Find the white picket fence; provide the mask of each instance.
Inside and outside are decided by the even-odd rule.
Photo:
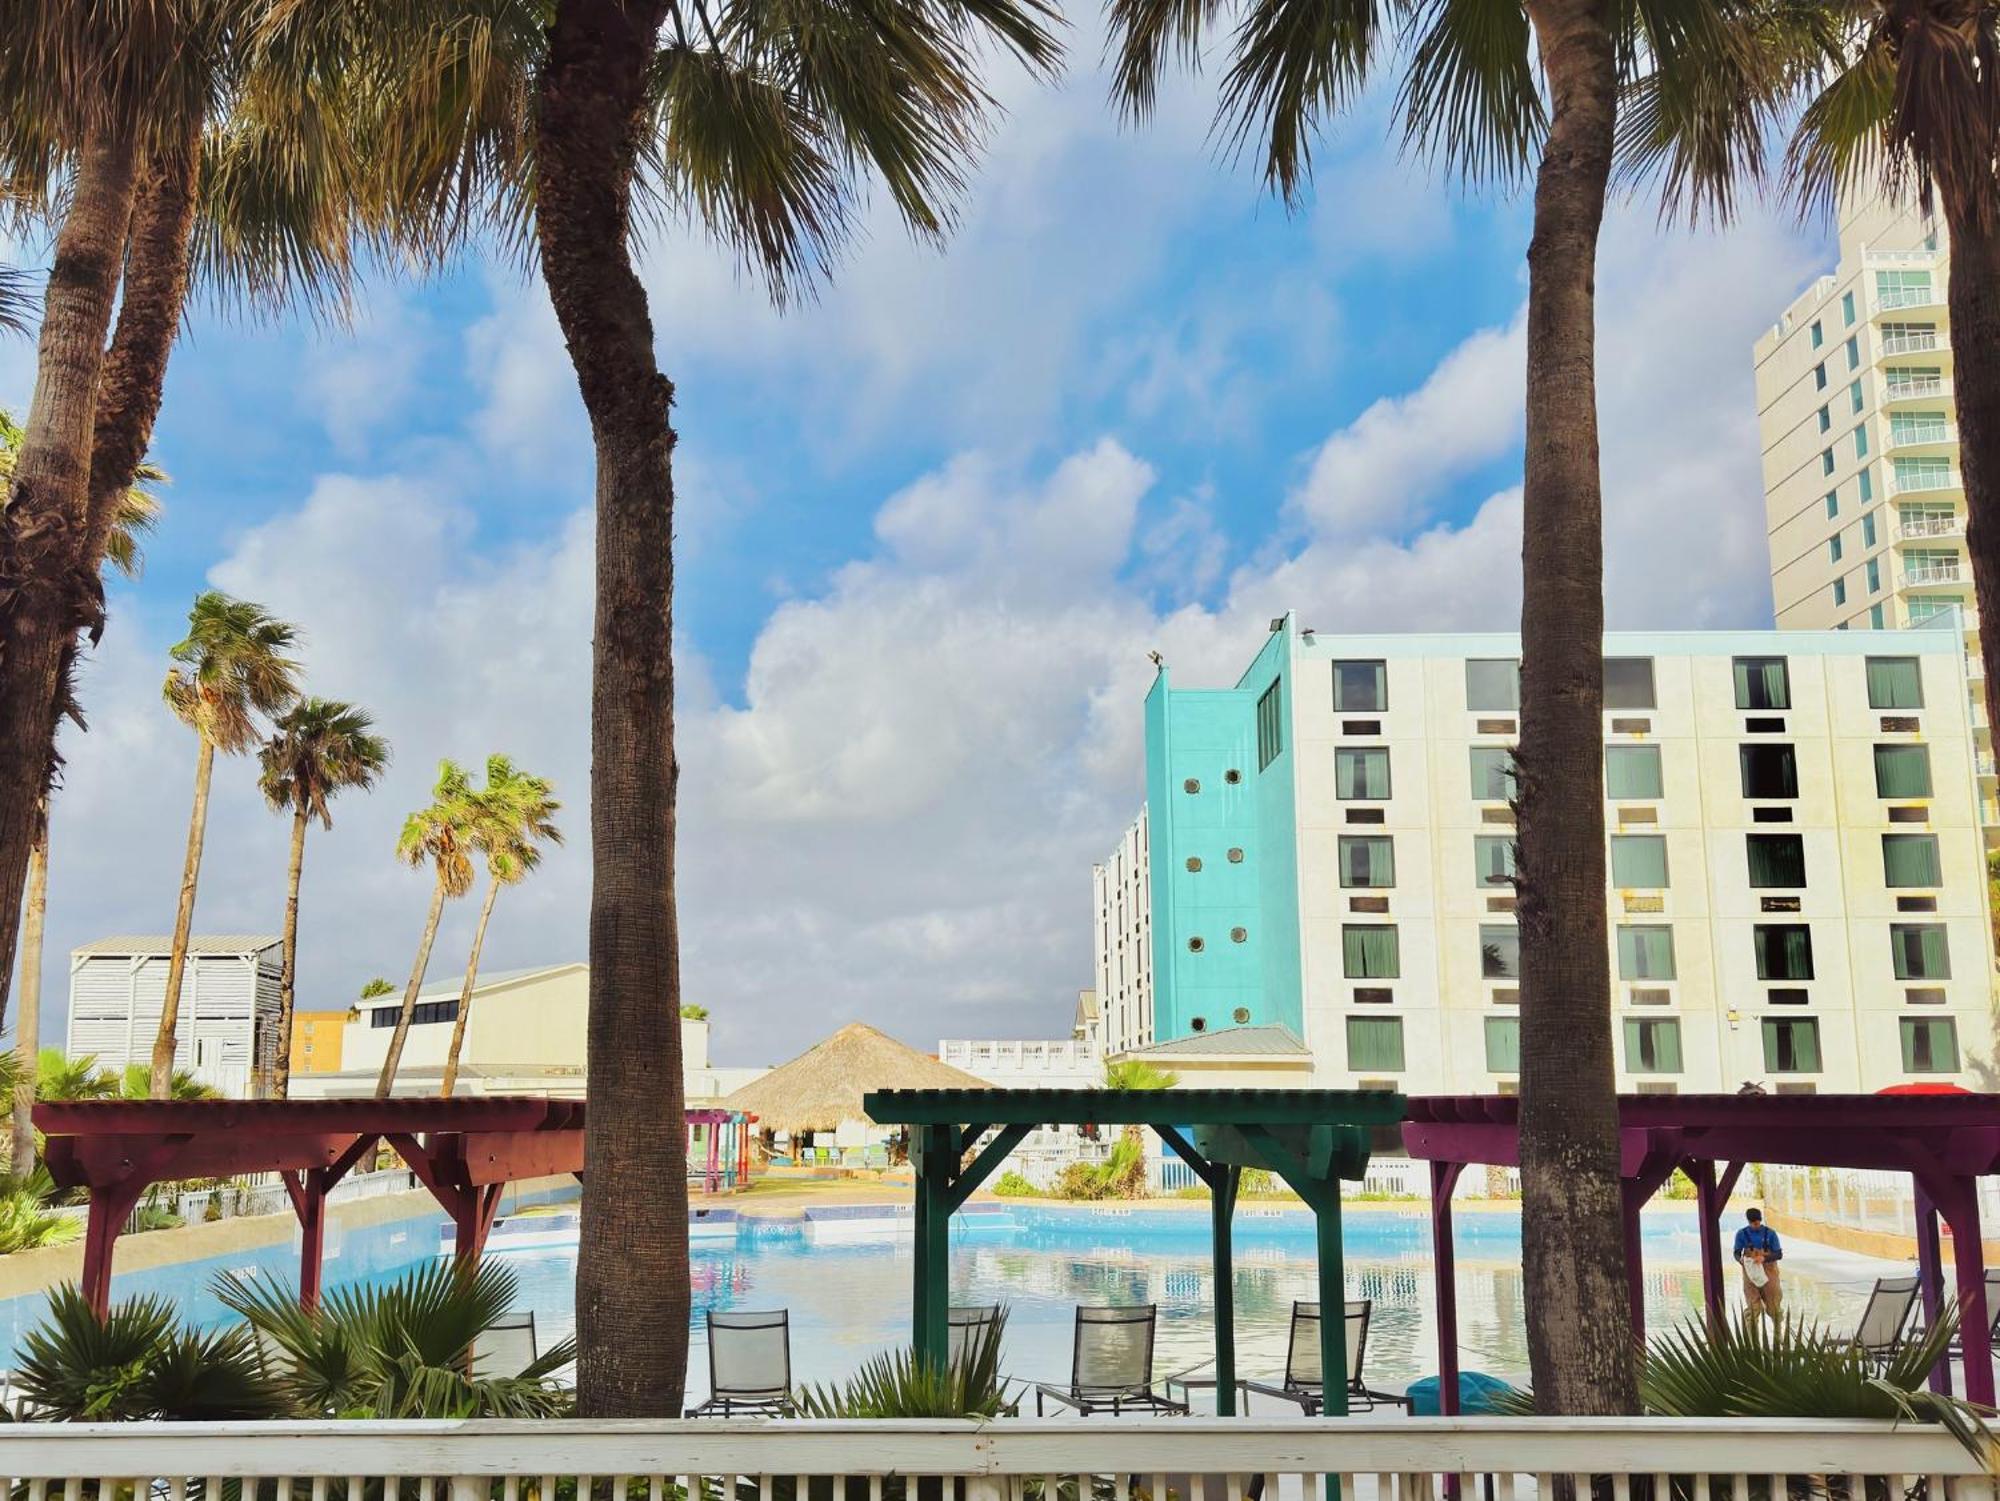
[[[1765,1165],[1756,1168],[1739,1193],[1759,1193],[1766,1208],[1797,1220],[1912,1236],[1915,1225],[1914,1193],[1909,1173],[1874,1170],[1813,1168]],[[1989,1227],[2000,1226],[2000,1182],[1984,1178],[1977,1180],[1982,1223]]]
[[[1940,1501],[1996,1501],[1992,1475],[1937,1427],[1869,1422],[1762,1420],[1373,1418],[1323,1422],[1222,1419],[864,1422],[443,1421],[222,1424],[0,1424],[0,1471],[27,1501],[147,1496],[218,1501],[230,1480],[261,1501],[317,1501],[367,1495],[425,1501],[795,1501],[893,1498],[977,1501],[1321,1501],[1336,1480],[1342,1501],[1436,1501],[1454,1476],[1463,1498],[1575,1497],[1577,1501],[1781,1501],[1786,1495]]]

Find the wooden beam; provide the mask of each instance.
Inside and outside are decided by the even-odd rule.
[[[1014,1123],[1005,1127],[974,1161],[960,1172],[948,1187],[947,1213],[955,1211],[976,1191],[1035,1127]]]

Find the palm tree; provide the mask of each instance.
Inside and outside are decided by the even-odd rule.
[[[454,1090],[486,929],[501,885],[518,883],[541,863],[540,840],[559,845],[563,837],[553,820],[562,805],[553,798],[551,782],[517,770],[506,756],[492,755],[487,760],[485,788],[472,796],[476,814],[471,833],[472,845],[484,856],[490,877],[473,938],[441,1083],[441,1096],[449,1098]]]
[[[1624,1283],[1606,900],[1606,845],[1602,790],[1602,508],[1595,393],[1595,257],[1616,146],[1619,92],[1654,72],[1678,77],[1705,61],[1720,35],[1714,0],[1640,0],[1621,8],[1584,0],[1419,0],[1385,9],[1353,0],[1243,0],[1219,92],[1218,129],[1239,147],[1255,141],[1269,187],[1294,204],[1310,175],[1312,140],[1321,123],[1359,94],[1379,57],[1403,58],[1400,102],[1408,143],[1469,179],[1513,180],[1532,171],[1535,185],[1528,277],[1521,710],[1517,771],[1519,925],[1523,933],[1521,1131],[1525,1278],[1531,1363],[1537,1400],[1550,1412],[1631,1413],[1639,1399]],[[1222,24],[1226,9],[1200,0],[1110,0],[1116,95],[1128,115],[1148,115],[1168,63],[1200,59],[1206,28]]]
[[[735,249],[781,299],[810,285],[848,234],[863,181],[876,175],[913,233],[941,238],[994,109],[979,73],[990,47],[1049,74],[1060,59],[1051,0],[891,0],[863,11],[813,0],[553,0],[547,7],[478,7],[461,0],[362,0],[335,8],[291,0],[276,30],[299,56],[339,57],[375,77],[380,142],[365,160],[391,177],[379,190],[394,239],[434,241],[442,253],[460,233],[490,225],[538,263],[566,342],[594,437],[597,509],[592,708],[589,1178],[578,1272],[579,1410],[589,1416],[664,1415],[681,1409],[687,1345],[678,921],[674,881],[677,781],[672,655],[673,385],[661,370],[632,242],[655,204],[686,215]]]
[[[389,762],[389,743],[374,732],[371,717],[349,704],[313,697],[300,701],[275,721],[274,734],[262,749],[260,786],[270,807],[293,812],[283,936],[284,945],[279,1031],[271,1093],[278,1098],[287,1098],[297,970],[297,919],[307,825],[316,817],[327,830],[332,827],[329,801],[342,790],[370,788]]]
[[[185,1101],[221,1098],[220,1091],[201,1080],[189,1070],[175,1069],[171,1077],[166,1099]],[[126,1100],[144,1100],[152,1097],[150,1065],[131,1062],[117,1079],[115,1093]]]
[[[96,1054],[71,1058],[58,1047],[43,1048],[37,1058],[37,1096],[43,1100],[69,1101],[111,1098],[121,1093],[119,1077],[99,1066]]]
[[[1149,1091],[1171,1089],[1179,1083],[1179,1075],[1167,1070],[1162,1070],[1142,1060],[1128,1059],[1105,1064],[1103,1087],[1115,1091]]]
[[[298,664],[289,654],[297,639],[296,628],[270,615],[262,606],[210,590],[198,596],[189,616],[189,633],[170,653],[177,665],[168,672],[162,693],[169,708],[198,735],[198,751],[194,799],[160,1021],[151,1066],[153,1098],[168,1098],[176,1051],[178,1012],[202,854],[214,755],[246,753],[258,740],[258,717],[280,715],[297,697]]]
[[[15,1050],[20,1065],[12,1094],[11,1141],[12,1172],[19,1177],[35,1167],[35,1148],[31,1115],[35,1096],[36,1060],[40,1050],[39,1035],[43,946],[47,904],[49,805],[62,764],[52,745],[44,789],[36,810],[20,930],[20,991]],[[165,482],[166,474],[148,462],[139,466],[135,482],[122,492],[105,560],[127,578],[137,578],[142,570],[141,537],[156,526],[161,506],[151,487]],[[0,408],[0,487],[11,480],[23,433],[10,413]],[[81,716],[65,683],[65,714],[80,721]]]
[[[434,878],[428,915],[375,1092],[376,1099],[389,1097],[446,900],[463,896],[470,888],[474,875],[471,860],[479,812],[465,769],[449,759],[441,761],[431,804],[408,816],[397,841],[397,858],[414,868],[430,864]]]

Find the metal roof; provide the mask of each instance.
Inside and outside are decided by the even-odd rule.
[[[1310,1057],[1310,1050],[1289,1028],[1278,1024],[1244,1026],[1197,1033],[1134,1051],[1145,1056],[1166,1055],[1170,1056],[1211,1055],[1239,1056]]]
[[[868,1117],[879,1124],[1135,1124],[1179,1126],[1216,1125],[1373,1125],[1400,1122],[1404,1117],[1404,1096],[1390,1091],[1356,1090],[1184,1088],[1157,1090],[994,1088],[990,1089],[895,1090],[873,1091],[863,1098]]]
[[[588,967],[582,960],[501,971],[481,971],[475,983],[474,994],[538,977]],[[455,997],[463,991],[463,971],[426,983],[418,992],[418,1000]],[[391,993],[367,998],[353,1003],[363,1009],[372,1010],[402,1006],[402,991],[398,990]]]
[[[73,956],[102,955],[167,955],[171,953],[173,939],[168,935],[118,935],[80,945],[70,951]],[[191,935],[187,948],[191,954],[244,955],[258,953],[282,943],[281,936],[262,934],[223,934],[219,935]]]

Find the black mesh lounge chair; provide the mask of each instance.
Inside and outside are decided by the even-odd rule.
[[[997,1335],[1000,1318],[1000,1304],[952,1306],[948,1311],[947,1363],[953,1365],[965,1358],[968,1350],[977,1348]]]
[[[1248,1393],[1255,1392],[1297,1404],[1306,1416],[1317,1416],[1323,1413],[1324,1399],[1320,1341],[1320,1303],[1295,1301],[1290,1329],[1285,1374],[1281,1385],[1247,1380],[1240,1382],[1248,1411]],[[1380,1404],[1408,1408],[1408,1398],[1371,1390],[1364,1381],[1366,1345],[1373,1300],[1349,1300],[1345,1302],[1348,1411],[1371,1410]]]
[[[477,1337],[474,1347],[473,1375],[477,1378],[515,1377],[538,1358],[538,1340],[534,1313],[530,1309],[505,1313]]]
[[[2000,1268],[1989,1268],[1984,1272],[1983,1286],[1987,1312],[1989,1317],[1989,1344],[2000,1350]],[[1951,1359],[1963,1359],[1962,1330],[1952,1338],[1948,1354]]]
[[[792,1383],[789,1344],[789,1316],[786,1310],[750,1312],[708,1312],[707,1319],[711,1395],[707,1401],[687,1411],[687,1416],[789,1415],[792,1410]]]
[[[1917,1276],[1877,1279],[1857,1325],[1853,1344],[1878,1365],[1891,1359],[1900,1348],[1911,1322],[1918,1295],[1919,1283]]]
[[[1157,1307],[1149,1304],[1131,1307],[1109,1308],[1077,1307],[1071,1381],[1067,1388],[1044,1384],[1036,1384],[1036,1413],[1043,1416],[1045,1399],[1087,1415],[1098,1413],[1150,1412],[1186,1415],[1190,1407],[1152,1389],[1152,1370]]]

